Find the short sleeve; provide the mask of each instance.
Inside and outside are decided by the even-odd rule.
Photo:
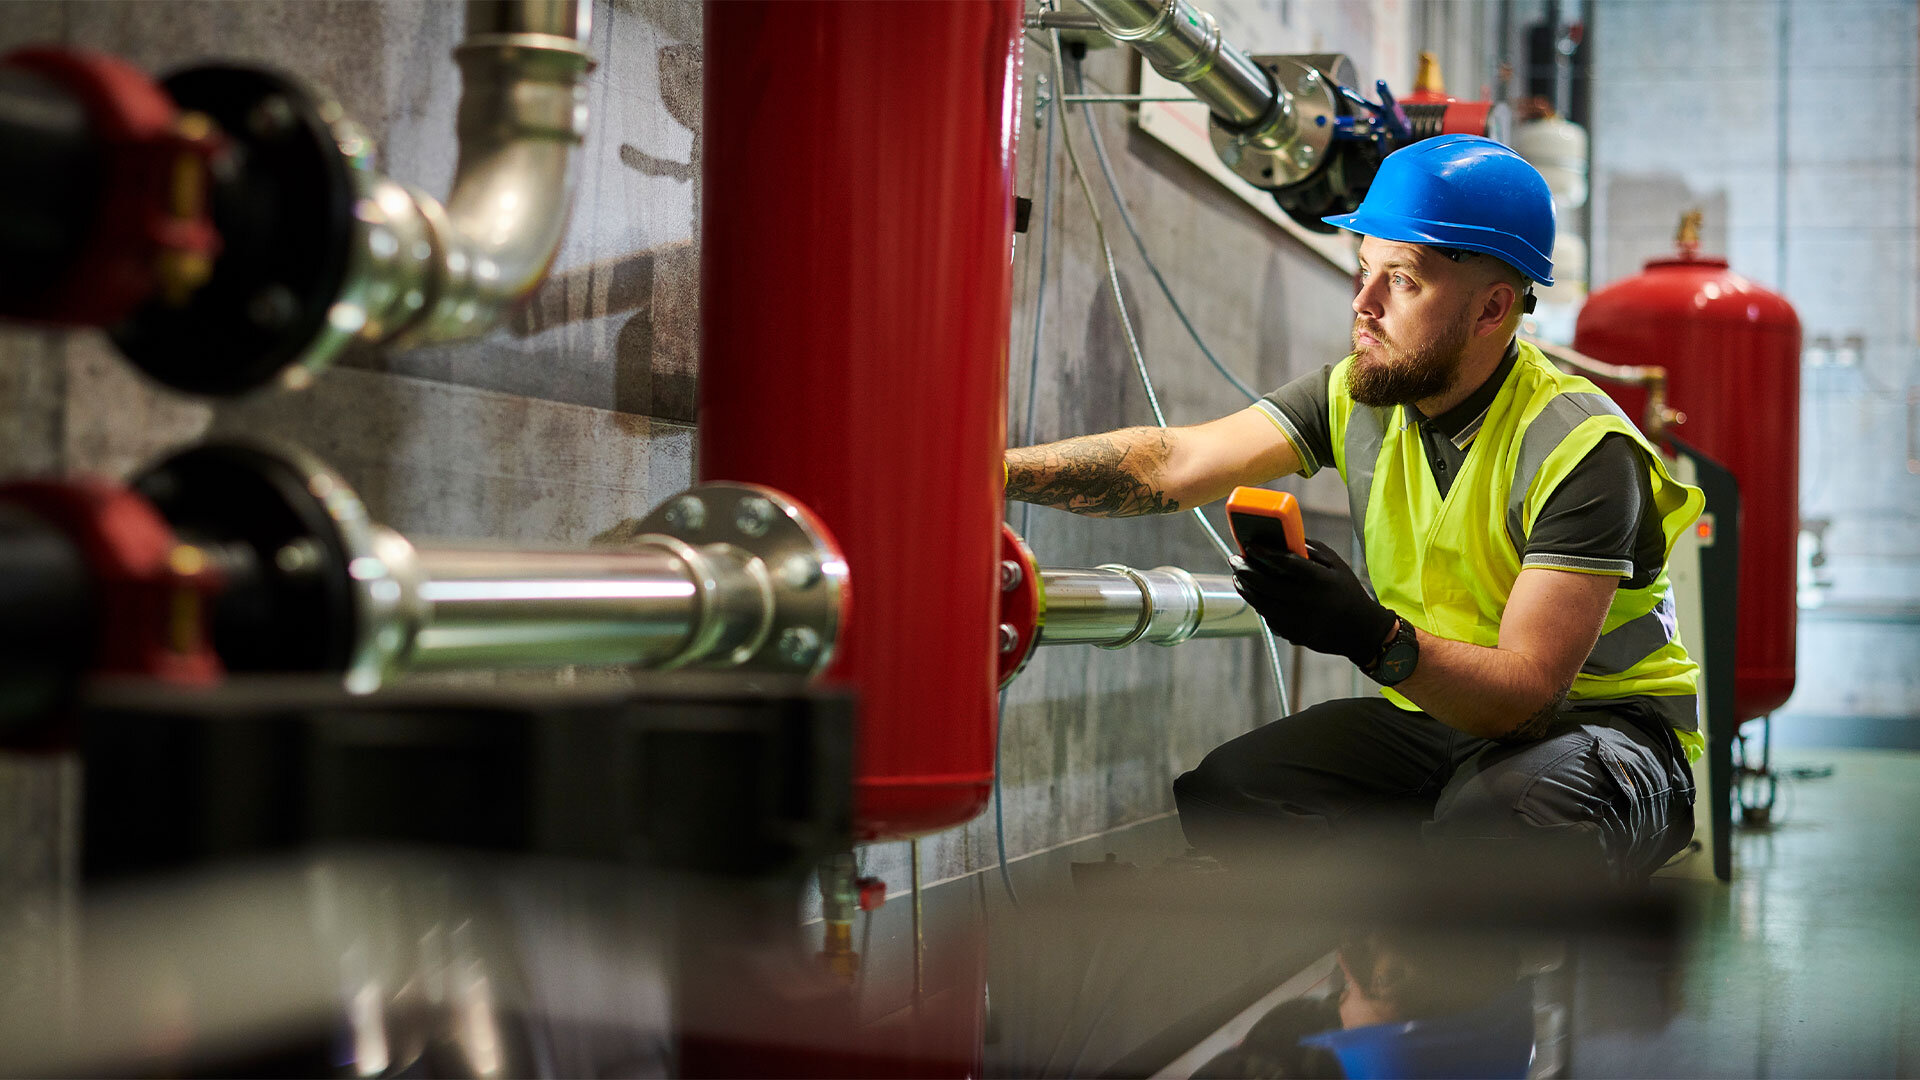
[[[1658,576],[1664,553],[1664,542],[1654,510],[1649,469],[1640,447],[1628,436],[1617,434],[1605,436],[1551,493],[1528,535],[1521,565],[1617,577],[1630,587],[1642,587]]]
[[[1302,463],[1300,475],[1310,477],[1333,460],[1330,411],[1330,383],[1333,366],[1327,365],[1318,371],[1309,373],[1293,380],[1254,403],[1282,433],[1296,451]]]

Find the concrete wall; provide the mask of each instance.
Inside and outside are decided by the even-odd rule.
[[[1670,251],[1673,228],[1684,208],[1702,206],[1708,215],[1703,251],[1726,252],[1734,269],[1785,295],[1800,313],[1807,345],[1802,373],[1801,511],[1803,520],[1825,520],[1831,586],[1805,593],[1823,609],[1800,620],[1798,689],[1782,713],[1812,724],[1834,717],[1920,718],[1920,687],[1911,674],[1920,664],[1920,479],[1913,458],[1920,357],[1916,344],[1916,264],[1920,251],[1916,230],[1916,110],[1920,108],[1920,8],[1903,0],[1601,0],[1594,17],[1594,287],[1637,273],[1644,259]]]
[[[676,0],[611,0],[594,9],[592,117],[574,220],[552,277],[512,326],[476,343],[392,355],[356,354],[305,391],[213,405],[151,386],[121,363],[102,335],[0,329],[0,474],[93,472],[116,476],[209,433],[274,434],[320,453],[363,493],[374,516],[414,535],[582,544],[609,525],[642,512],[690,481],[696,361],[700,6]],[[1016,856],[1170,813],[1169,782],[1217,743],[1277,713],[1263,651],[1245,640],[1110,652],[1072,647],[1045,651],[1009,691],[1003,737],[1007,852]],[[441,192],[452,176],[457,73],[447,56],[462,32],[457,3],[182,2],[11,3],[0,27],[0,48],[52,40],[114,53],[156,72],[204,58],[261,61],[332,88],[374,139],[390,175]],[[1343,354],[1349,290],[1345,276],[1155,143],[1133,134],[1126,110],[1104,106],[1097,114],[1125,194],[1165,272],[1223,360],[1263,390]],[[1012,343],[1011,430],[1025,431],[1029,366],[1039,364],[1031,438],[1045,440],[1149,420],[1122,341],[1087,211],[1056,142],[1046,314],[1037,357],[1031,348],[1038,284],[1037,231],[1019,241]],[[1223,567],[1191,520],[1093,521],[1035,509],[1027,535],[1045,564]],[[1246,403],[1205,365],[1157,293],[1107,207],[1125,289],[1172,422],[1204,421]],[[0,764],[0,786],[21,796],[0,800],[0,848],[36,847],[54,867],[65,832],[46,824],[72,790],[51,765],[10,759]],[[924,843],[929,881],[994,864],[992,815]],[[1362,21],[1403,43],[1412,15],[1396,0],[1363,4],[1293,5],[1292,20]],[[1047,53],[1030,41],[1023,105],[1021,187],[1038,198],[1042,139],[1033,108]],[[1350,692],[1345,663],[1309,657],[1295,703]],[[1302,489],[1322,533],[1339,535],[1345,500],[1331,476]],[[1086,61],[1094,90],[1131,89],[1132,55],[1107,49]],[[868,870],[906,884],[904,844],[867,852]],[[1080,116],[1072,117],[1083,159],[1093,168]]]

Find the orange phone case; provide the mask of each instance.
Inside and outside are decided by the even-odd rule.
[[[1297,500],[1289,493],[1254,487],[1241,486],[1234,489],[1226,501],[1228,520],[1236,540],[1244,554],[1250,542],[1268,544],[1281,540],[1290,551],[1304,558],[1308,556],[1302,519]]]

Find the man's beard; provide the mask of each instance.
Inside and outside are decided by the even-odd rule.
[[[1348,371],[1348,392],[1357,404],[1374,407],[1409,404],[1445,393],[1455,382],[1470,332],[1465,310],[1441,335],[1412,350],[1402,350],[1387,339],[1379,325],[1362,316],[1355,320],[1354,335],[1364,330],[1379,343],[1362,350],[1355,341],[1355,358]]]

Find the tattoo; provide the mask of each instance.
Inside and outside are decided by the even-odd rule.
[[[1122,517],[1174,512],[1181,506],[1156,485],[1172,447],[1164,428],[1134,428],[1009,452],[1006,497],[1090,516]]]
[[[1565,702],[1569,688],[1562,688],[1549,699],[1538,711],[1504,735],[1498,737],[1495,741],[1506,743],[1516,743],[1536,741],[1544,736],[1549,725],[1560,712]]]

